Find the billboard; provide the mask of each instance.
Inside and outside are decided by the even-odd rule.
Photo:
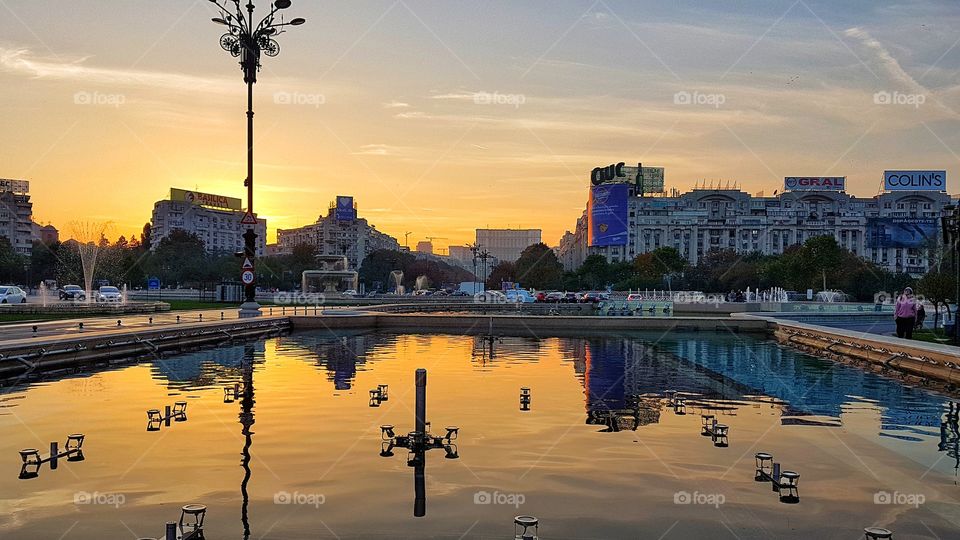
[[[888,170],[884,172],[884,189],[888,191],[946,191],[946,170]]]
[[[935,242],[938,234],[939,224],[937,218],[907,218],[879,217],[877,218],[869,218],[867,223],[868,247],[885,249],[886,248],[922,248],[930,242]]]
[[[637,167],[630,166],[624,168],[625,174],[635,182],[637,194],[641,196],[652,193],[660,193],[664,192],[664,167],[648,167],[638,163]]]
[[[785,177],[784,188],[789,191],[845,191],[845,177]]]
[[[6,192],[6,191],[23,194],[29,193],[29,181],[25,180],[8,179],[0,178],[0,192]]]
[[[335,217],[336,221],[353,221],[357,219],[356,210],[354,204],[354,200],[352,196],[337,196],[336,202]]]
[[[589,218],[589,245],[596,247],[626,245],[628,240],[627,218],[628,210],[628,184],[622,183],[604,184],[592,187],[590,194],[588,220]]]
[[[171,187],[170,196],[171,201],[188,202],[195,205],[239,211],[241,208],[242,203],[241,199],[212,194],[205,193],[174,188]]]

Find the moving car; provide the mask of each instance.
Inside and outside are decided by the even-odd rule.
[[[122,295],[120,291],[117,287],[109,286],[101,286],[96,297],[97,302],[118,303],[122,302]]]
[[[347,289],[349,290],[345,290],[342,294],[345,296],[349,296],[352,297],[358,295],[357,291],[353,289]]]
[[[65,285],[59,292],[59,296],[60,300],[86,300],[86,295],[84,290],[80,287],[76,285]]]
[[[16,286],[0,286],[0,304],[19,304],[26,303],[26,294],[23,290]]]

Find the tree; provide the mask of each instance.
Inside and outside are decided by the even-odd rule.
[[[6,237],[0,237],[0,282],[20,282],[25,276],[25,271],[24,269],[28,262],[27,258],[17,252]]]
[[[147,222],[143,227],[140,237],[140,244],[145,250],[149,251],[152,246],[152,240],[151,236],[152,232],[152,227],[151,223]]]
[[[516,264],[508,261],[500,261],[491,271],[486,281],[486,288],[492,290],[500,290],[502,282],[512,282],[516,281],[517,271]]]
[[[939,306],[944,304],[949,314],[950,302],[956,294],[956,273],[951,263],[946,262],[937,265],[933,268],[918,281],[917,286],[917,292],[933,303],[936,312],[934,316],[934,327],[939,326]]]
[[[221,276],[213,276],[208,262],[208,258],[203,241],[195,234],[178,229],[174,229],[160,241],[150,258],[148,269],[157,276],[165,283],[184,286],[205,281],[210,278],[217,278]]]
[[[553,250],[543,243],[537,243],[525,248],[515,264],[515,271],[516,281],[529,288],[542,289],[560,288],[563,276],[563,267]]]

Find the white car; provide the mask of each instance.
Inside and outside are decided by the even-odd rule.
[[[515,303],[535,303],[535,298],[527,290],[521,289],[511,289],[504,292],[504,294],[508,302]]]
[[[97,302],[103,302],[110,303],[115,302],[119,303],[122,302],[122,294],[116,287],[110,286],[102,286],[97,293]]]
[[[19,304],[26,303],[27,294],[21,289],[15,286],[0,286],[0,304]]]

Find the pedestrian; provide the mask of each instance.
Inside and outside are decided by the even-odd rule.
[[[917,316],[918,305],[914,297],[912,287],[906,287],[903,292],[897,299],[895,307],[895,311],[896,333],[898,338],[912,339],[912,335]]]

